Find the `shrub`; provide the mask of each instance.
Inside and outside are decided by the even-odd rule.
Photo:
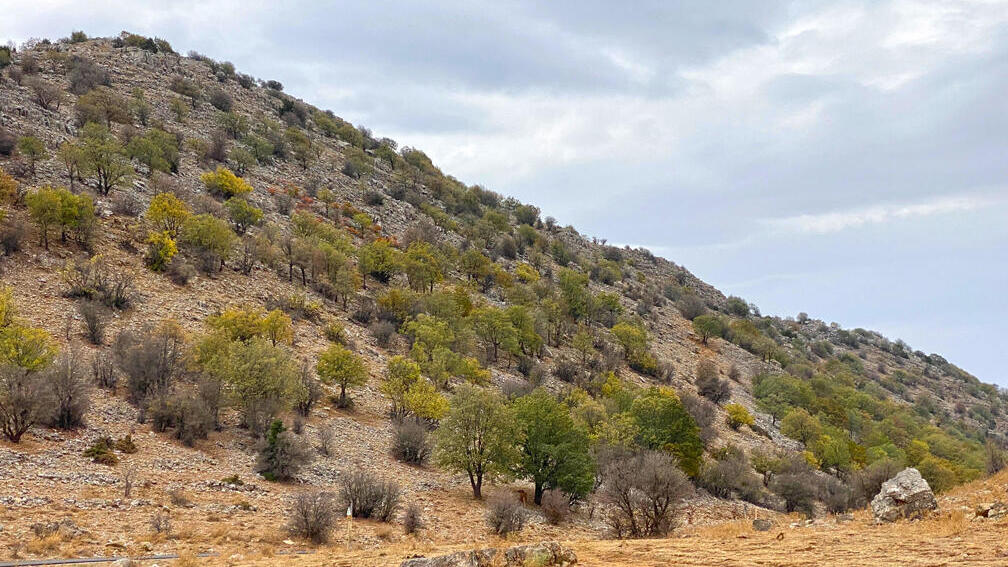
[[[674,525],[676,506],[693,490],[686,476],[678,467],[675,458],[667,453],[649,451],[640,453],[622,455],[609,461],[603,470],[601,496],[613,508],[607,520],[616,537],[636,537],[663,536],[670,532]]]
[[[810,517],[814,515],[814,505],[818,490],[818,484],[815,474],[802,456],[796,456],[786,463],[782,472],[776,475],[770,484],[770,489],[784,501],[784,507],[787,512],[800,512]]]
[[[335,503],[335,498],[332,493],[323,491],[303,491],[294,496],[288,515],[287,530],[291,535],[308,540],[315,544],[326,544],[340,515]]]
[[[254,190],[250,185],[227,168],[222,166],[218,166],[215,171],[203,173],[200,178],[209,191],[214,194],[227,197],[242,197]]]
[[[403,516],[403,528],[406,535],[414,534],[420,531],[424,526],[421,509],[415,501],[408,504]]]
[[[22,249],[24,239],[27,233],[27,226],[22,220],[12,217],[5,219],[0,219],[0,247],[2,247],[5,255],[10,255]]]
[[[118,383],[118,376],[115,372],[113,359],[106,351],[98,351],[92,359],[92,376],[96,385],[101,388],[115,390]]]
[[[16,137],[4,128],[0,127],[0,155],[9,156],[13,153],[17,141]]]
[[[69,85],[68,89],[72,94],[80,96],[98,87],[111,85],[111,79],[107,70],[97,65],[93,60],[78,56],[72,56],[68,63],[68,75]]]
[[[569,497],[559,490],[548,490],[543,494],[541,508],[544,515],[548,522],[553,525],[558,525],[567,519],[570,514],[570,501]]]
[[[138,217],[143,211],[143,207],[141,202],[134,194],[130,193],[120,192],[113,196],[111,200],[111,207],[114,214],[134,218]]]
[[[681,400],[684,407],[696,423],[700,431],[700,435],[705,444],[717,438],[717,431],[714,426],[714,422],[716,417],[716,406],[706,399],[688,392],[682,394]]]
[[[230,111],[233,105],[233,99],[225,90],[218,88],[210,92],[209,101],[213,106],[219,110],[226,112]]]
[[[402,462],[419,466],[425,465],[430,456],[432,448],[429,439],[427,428],[422,425],[412,421],[405,421],[394,428],[391,450],[393,457]]]
[[[559,380],[570,383],[575,382],[579,374],[580,373],[576,362],[568,358],[561,356],[555,362],[551,372]]]
[[[676,306],[684,318],[692,320],[706,313],[707,309],[703,300],[694,295],[684,295],[677,301]]]
[[[114,452],[114,441],[108,437],[102,437],[95,441],[89,448],[84,451],[83,455],[91,459],[94,463],[109,466],[115,466],[118,462],[118,458]]]
[[[236,232],[240,235],[245,233],[248,228],[254,226],[260,222],[263,216],[263,211],[249,204],[244,198],[236,197],[232,197],[226,201],[225,205]]]
[[[695,475],[699,471],[700,461],[703,451],[703,445],[697,426],[673,392],[656,388],[652,388],[632,401],[630,414],[637,429],[637,441],[646,448],[671,452],[677,459],[679,467],[688,474]]]
[[[732,446],[728,446],[715,452],[716,459],[712,462],[705,463],[699,476],[699,484],[709,492],[714,495],[721,498],[739,498],[759,504],[762,492],[762,484],[760,480],[754,473],[749,461],[744,452]]]
[[[177,285],[186,285],[197,273],[195,267],[185,259],[179,256],[175,256],[167,266],[165,272],[169,279]]]
[[[315,377],[309,364],[305,363],[302,367],[297,397],[294,406],[299,416],[306,418],[310,416],[311,410],[314,406],[322,397],[324,393],[323,389],[319,381]]]
[[[151,529],[154,534],[170,534],[173,528],[173,524],[169,513],[162,511],[156,513],[151,517],[150,524]]]
[[[201,262],[201,267],[208,275],[218,271],[230,255],[234,243],[237,238],[226,222],[209,214],[200,214],[188,218],[183,228],[180,238],[181,243],[199,258]]]
[[[46,401],[47,387],[41,372],[31,372],[25,368],[0,362],[0,426],[5,437],[12,443],[18,443],[23,434],[37,422],[43,420],[50,407]]]
[[[274,420],[271,425],[264,439],[260,442],[255,471],[263,476],[266,480],[279,482],[291,480],[303,466],[309,463],[313,456],[303,442],[285,428],[280,420]]]
[[[340,394],[338,400],[339,407],[347,407],[348,403],[346,392],[348,388],[365,385],[367,383],[368,375],[366,368],[360,358],[342,346],[336,344],[332,344],[319,355],[316,370],[321,380],[327,384],[337,384],[340,388]]]
[[[380,481],[369,472],[359,470],[342,476],[340,494],[344,506],[350,509],[354,518],[369,518],[384,522],[390,522],[394,518],[399,506],[400,494],[399,486],[393,482]]]
[[[117,364],[126,377],[127,388],[130,400],[140,408],[139,419],[142,423],[145,418],[144,408],[149,397],[167,392],[182,371],[185,352],[185,340],[181,328],[175,323],[166,322],[156,327],[148,326],[136,332],[127,329],[120,332],[115,339],[113,346]]]
[[[521,531],[527,518],[527,513],[523,506],[511,495],[496,495],[488,500],[485,518],[492,533],[504,537],[513,532]]]
[[[752,426],[755,422],[754,418],[745,407],[740,404],[728,404],[724,407],[726,414],[726,424],[734,430],[738,430],[743,425]]]
[[[364,193],[363,199],[366,205],[373,206],[381,206],[384,202],[384,195],[377,191],[373,190],[369,190]]]
[[[107,321],[104,313],[102,309],[97,303],[90,301],[86,301],[78,305],[78,313],[82,318],[88,340],[95,345],[100,345],[104,342],[104,337]]]
[[[698,315],[693,321],[693,329],[701,338],[703,344],[706,345],[710,337],[719,337],[723,335],[725,327],[721,319],[714,315]]]
[[[700,395],[715,403],[718,403],[730,397],[731,393],[730,386],[728,381],[720,378],[719,371],[715,363],[711,360],[705,359],[698,364],[696,382]]]
[[[162,231],[160,232],[151,232],[148,236],[146,243],[148,247],[145,262],[150,269],[154,271],[162,271],[171,263],[178,251],[176,242],[168,231]]]

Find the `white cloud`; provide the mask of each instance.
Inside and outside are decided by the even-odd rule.
[[[917,203],[897,205],[879,205],[856,210],[840,211],[816,214],[805,214],[781,218],[763,219],[761,223],[776,231],[821,234],[831,233],[872,224],[880,224],[898,220],[969,211],[977,209],[994,201],[986,197],[966,196],[952,196],[939,198]]]

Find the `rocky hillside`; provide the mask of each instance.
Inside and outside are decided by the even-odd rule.
[[[863,329],[846,330],[811,318],[767,316],[741,298],[726,296],[674,263],[642,249],[619,248],[586,238],[535,208],[442,173],[420,149],[404,147],[284,93],[279,82],[258,80],[200,54],[179,55],[163,40],[130,35],[98,40],[76,34],[67,40],[35,42],[0,54],[0,242],[3,248],[0,321],[1,413],[26,427],[0,445],[0,538],[16,555],[106,554],[112,549],[201,552],[211,547],[288,548],[285,524],[293,495],[316,488],[339,491],[353,471],[365,471],[399,486],[403,511],[412,503],[427,528],[407,537],[434,545],[491,540],[468,475],[450,461],[450,431],[464,417],[465,392],[494,392],[491,403],[512,421],[496,463],[505,475],[487,474],[487,494],[539,496],[537,488],[564,492],[560,521],[535,505],[522,539],[592,538],[621,531],[613,515],[611,454],[673,457],[691,488],[676,495],[682,523],[701,524],[751,513],[836,511],[861,506],[881,475],[904,464],[916,465],[934,487],[943,490],[1000,469],[1005,395],[943,359]],[[380,549],[402,531],[369,519],[351,537],[355,545]],[[562,469],[532,473],[533,438],[561,430],[548,442]],[[281,436],[301,466],[276,466]],[[403,455],[403,444],[434,450],[436,459]],[[153,526],[145,540],[133,535],[136,525]],[[50,529],[54,511],[69,523]]]

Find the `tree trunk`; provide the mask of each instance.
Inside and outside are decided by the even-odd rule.
[[[540,482],[536,481],[534,491],[534,503],[537,505],[541,505],[542,498],[544,491],[544,485]]]

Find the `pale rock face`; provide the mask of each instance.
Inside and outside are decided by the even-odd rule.
[[[930,511],[937,510],[938,506],[936,499],[927,482],[916,468],[906,468],[891,479],[883,483],[880,492],[872,499],[871,508],[877,522],[891,522],[903,518],[918,518]]]
[[[577,564],[577,559],[573,551],[555,542],[542,543],[542,544],[518,546],[503,550],[489,549],[459,552],[448,555],[430,558],[420,558],[408,559],[402,563],[401,567],[520,567],[531,564],[554,567],[567,567]]]

